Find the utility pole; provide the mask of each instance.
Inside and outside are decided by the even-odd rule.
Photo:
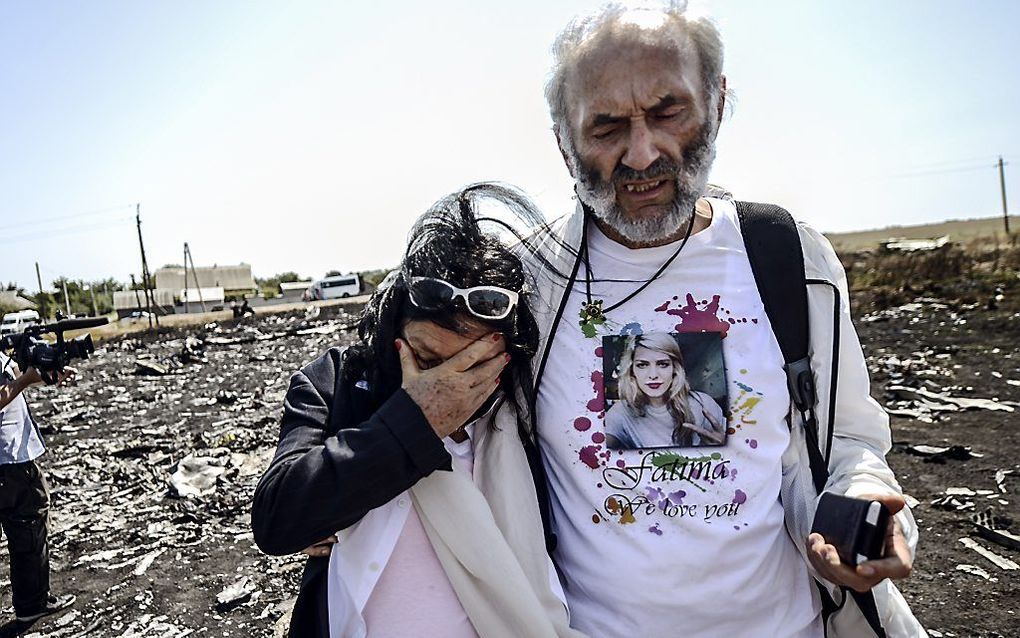
[[[187,265],[188,247],[187,242],[184,242],[183,264],[184,284],[184,297],[183,301],[184,311],[186,314],[188,311],[188,274]]]
[[[140,204],[136,204],[136,222],[140,247],[142,263],[142,272],[143,284],[149,316],[149,327],[152,328],[153,318],[153,302],[150,288],[149,275],[141,229],[140,212]],[[156,326],[159,326],[158,316],[156,318]]]
[[[39,292],[41,295],[43,292],[43,288],[41,280],[40,268],[38,262],[35,262],[35,268],[37,276],[37,280]]]
[[[1002,158],[1000,155],[998,161],[998,166],[1000,181],[1000,187],[1004,220],[1005,230],[1007,238],[1008,239],[1010,235],[1006,193],[1004,175],[1004,163]]]
[[[68,294],[66,281],[68,280],[64,276],[61,281],[62,281],[62,286],[65,303],[66,313],[67,316],[70,317],[71,313]]]
[[[95,294],[95,289],[94,285],[90,285],[89,288],[91,296],[92,307],[93,311],[93,316],[97,318],[99,314],[98,312],[96,299]]]
[[[136,300],[136,306],[140,311],[142,307],[141,302],[138,293],[137,286],[134,274],[132,272],[131,277],[132,289],[134,292]]]
[[[186,258],[185,267],[185,279],[187,276],[187,260],[190,260],[191,266],[191,270],[198,296],[202,307],[203,313],[207,311],[204,302],[201,289],[197,275],[197,271],[195,267],[193,258],[188,243],[185,241],[185,254]]]

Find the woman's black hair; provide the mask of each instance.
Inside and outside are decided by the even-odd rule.
[[[380,405],[400,388],[401,369],[395,343],[404,325],[410,320],[429,320],[449,330],[463,331],[471,325],[483,325],[501,333],[511,358],[500,380],[504,398],[514,405],[521,436],[532,436],[528,411],[534,403],[534,387],[530,361],[537,353],[539,338],[537,323],[528,306],[528,277],[520,257],[494,233],[484,232],[479,223],[498,220],[480,216],[478,204],[483,200],[492,200],[531,226],[542,218],[529,199],[516,189],[505,185],[483,182],[468,186],[439,200],[416,222],[409,233],[407,249],[399,269],[399,275],[391,285],[374,293],[364,309],[358,325],[359,341],[345,352],[344,373],[348,382],[367,381],[375,405]],[[496,286],[519,292],[521,301],[505,319],[483,320],[469,314],[460,297],[448,307],[435,310],[422,309],[410,301],[407,283],[411,277],[429,277],[444,280],[457,287]],[[524,401],[522,406],[515,391],[519,387]]]

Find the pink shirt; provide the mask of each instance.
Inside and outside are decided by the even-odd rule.
[[[427,535],[416,510],[411,508],[404,526],[388,561],[362,612],[367,628],[367,638],[386,638],[412,636],[426,636],[438,638],[479,638],[449,581]],[[455,471],[466,472],[470,477],[473,469],[473,456],[470,439],[459,444],[447,439],[445,443],[454,460]]]

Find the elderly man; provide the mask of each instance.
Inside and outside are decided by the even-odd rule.
[[[551,261],[570,281],[537,274],[546,312],[538,316],[546,337],[537,372],[537,432],[549,488],[552,529],[559,541],[553,556],[563,578],[574,627],[594,636],[822,636],[827,625],[829,636],[923,636],[924,632],[889,579],[909,575],[917,530],[884,455],[891,444],[887,416],[869,394],[866,366],[849,314],[845,276],[828,242],[814,230],[798,227],[807,277],[812,371],[819,389],[815,413],[823,415],[815,439],[792,408],[783,359],[750,266],[734,201],[707,184],[726,95],[721,37],[710,20],[688,17],[682,2],[655,9],[628,9],[615,4],[571,23],[555,42],[555,65],[546,92],[559,146],[576,186],[579,208],[559,225]],[[722,446],[692,447],[686,398],[698,383],[696,370],[648,350],[640,365],[659,365],[661,373],[643,385],[645,404],[632,413],[632,423],[673,429],[673,443],[651,450],[607,448],[604,421],[619,370],[611,356],[622,337],[668,332],[682,345],[692,332],[714,343],[724,371],[707,378],[729,414],[728,438]],[[810,530],[818,496],[809,467],[812,444],[829,463],[825,492],[880,500],[895,514],[888,526],[884,557],[851,567],[841,562],[834,547]]]

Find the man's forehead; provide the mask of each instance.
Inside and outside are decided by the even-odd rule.
[[[676,48],[633,43],[620,43],[616,45],[605,44],[579,57],[567,79],[568,101],[574,114],[577,124],[600,114],[627,115],[627,110],[652,108],[667,97],[688,98],[696,95],[699,89],[700,64],[693,47]]]

